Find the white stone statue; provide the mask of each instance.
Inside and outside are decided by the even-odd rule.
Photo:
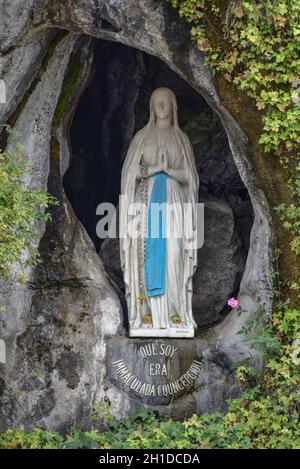
[[[196,205],[198,198],[199,180],[195,164],[194,152],[188,136],[181,130],[178,124],[176,95],[170,89],[162,87],[155,89],[150,98],[150,117],[147,125],[137,132],[130,144],[122,170],[119,226],[121,267],[123,271],[131,337],[193,337],[196,326],[192,312],[192,279],[197,263],[197,250],[191,240],[196,238]],[[132,234],[133,224],[137,229],[138,236]]]

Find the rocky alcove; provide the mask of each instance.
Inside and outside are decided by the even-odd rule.
[[[117,206],[120,189],[120,177],[122,164],[131,138],[147,122],[150,93],[158,86],[167,86],[174,90],[177,96],[180,126],[189,136],[193,144],[200,181],[199,201],[205,204],[205,233],[204,246],[199,252],[198,268],[194,278],[193,310],[198,326],[206,326],[222,319],[230,309],[226,305],[227,299],[237,293],[245,266],[253,220],[253,210],[248,192],[240,177],[232,157],[225,130],[216,114],[196,91],[159,59],[149,54],[116,42],[99,40],[93,46],[93,71],[91,80],[81,96],[74,114],[70,131],[71,157],[69,167],[64,176],[64,188],[77,216],[91,238],[120,297],[122,306],[126,310],[122,273],[120,268],[118,239],[101,239],[97,237],[96,227],[99,217],[95,212],[99,203],[108,202]],[[124,310],[124,326],[128,322]]]
[[[48,2],[30,0],[10,2],[0,20],[0,49],[2,56],[2,76],[6,84],[7,102],[0,106],[0,124],[8,123],[16,128],[26,156],[34,171],[34,177],[25,182],[28,186],[47,189],[59,199],[59,205],[52,208],[52,221],[40,227],[39,249],[42,262],[27,269],[28,283],[18,282],[17,270],[9,281],[1,281],[1,306],[6,312],[0,316],[1,339],[5,341],[7,361],[0,365],[0,427],[40,427],[63,430],[73,425],[89,428],[92,408],[98,401],[107,400],[116,416],[127,416],[142,406],[155,409],[160,415],[181,418],[193,414],[226,409],[226,399],[240,392],[233,371],[236,363],[249,357],[249,349],[237,332],[262,303],[266,311],[270,311],[273,234],[268,202],[259,183],[248,139],[238,123],[221,100],[203,56],[191,40],[189,26],[184,23],[166,2],[126,0]],[[106,358],[114,353],[132,356],[133,341],[127,339],[120,297],[120,276],[109,247],[101,246],[95,235],[95,206],[105,199],[116,203],[122,159],[133,134],[145,123],[150,90],[162,83],[175,90],[179,103],[179,116],[194,145],[201,182],[201,196],[212,215],[207,220],[206,240],[214,242],[198,262],[209,272],[209,263],[219,245],[226,246],[213,261],[219,275],[206,279],[209,287],[207,297],[203,302],[203,277],[195,289],[195,298],[201,296],[203,310],[196,311],[200,332],[189,347],[184,341],[181,346],[187,350],[183,364],[196,355],[203,365],[202,372],[188,392],[163,405],[144,402],[117,386]],[[236,294],[246,314],[237,317],[236,311],[223,311],[228,294]],[[232,231],[219,230],[218,219]],[[128,80],[125,88],[120,75]],[[219,282],[212,292],[216,278]]]

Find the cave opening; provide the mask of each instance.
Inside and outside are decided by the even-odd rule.
[[[240,282],[244,273],[254,215],[248,191],[243,183],[233,160],[225,130],[219,118],[202,96],[160,59],[143,51],[119,43],[98,39],[94,46],[93,70],[88,84],[81,96],[73,117],[70,133],[71,159],[63,180],[65,190],[77,217],[88,233],[104,263],[107,272],[118,293],[126,317],[123,278],[119,259],[118,240],[108,239],[103,241],[96,235],[96,227],[99,217],[95,212],[99,203],[110,202],[117,206],[120,189],[121,169],[130,142],[135,133],[147,123],[149,115],[149,98],[154,89],[161,86],[169,87],[175,92],[178,104],[178,115],[180,127],[189,137],[193,145],[200,182],[199,201],[204,203],[205,222],[204,245],[198,252],[198,267],[193,280],[193,313],[199,327],[209,326],[222,320],[229,311],[226,299],[238,293]]]

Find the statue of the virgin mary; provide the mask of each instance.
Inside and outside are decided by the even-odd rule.
[[[199,179],[196,168],[193,149],[188,137],[180,128],[178,124],[176,95],[170,89],[163,87],[154,90],[150,99],[150,117],[148,123],[136,133],[130,144],[122,169],[119,225],[121,266],[123,271],[131,337],[193,337],[196,325],[192,312],[192,279],[197,263],[197,252],[195,240],[197,235],[196,224],[196,204],[198,200]]]

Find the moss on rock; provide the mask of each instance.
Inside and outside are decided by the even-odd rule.
[[[82,64],[80,60],[80,53],[74,52],[71,56],[65,78],[62,86],[62,90],[56,108],[53,121],[53,127],[58,128],[61,124],[64,116],[71,97],[77,84],[81,74],[82,68]]]

